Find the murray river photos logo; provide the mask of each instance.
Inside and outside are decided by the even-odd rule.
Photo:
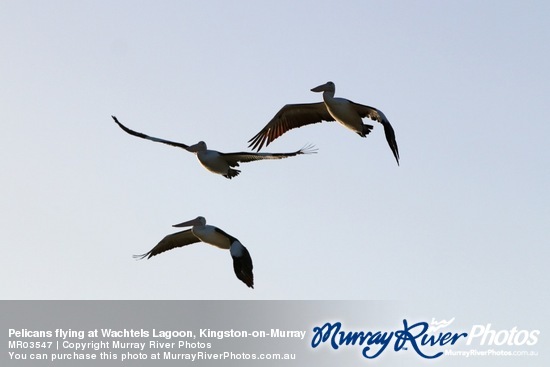
[[[448,353],[448,348],[460,344],[470,347],[475,346],[533,346],[538,342],[539,330],[518,330],[517,326],[511,329],[498,330],[492,329],[491,324],[479,325],[473,325],[469,332],[465,331],[448,331],[442,330],[450,326],[455,319],[437,321],[433,318],[431,323],[421,321],[413,324],[404,319],[402,323],[403,327],[393,331],[346,331],[341,322],[327,323],[321,326],[314,326],[311,344],[312,349],[325,344],[336,350],[345,347],[359,347],[363,357],[369,359],[377,358],[387,349],[397,352],[404,350],[412,350],[422,357],[428,359],[438,358]]]

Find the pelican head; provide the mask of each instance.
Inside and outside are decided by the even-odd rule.
[[[207,146],[205,142],[203,141],[201,141],[189,147],[186,149],[190,152],[196,153],[200,151],[205,151],[207,150]]]
[[[310,90],[313,92],[330,92],[334,93],[335,91],[335,84],[331,81],[328,82],[322,85],[320,85]]]
[[[178,224],[173,225],[173,227],[180,227],[199,226],[205,226],[206,224],[206,220],[204,217],[200,216],[197,217],[197,218]]]

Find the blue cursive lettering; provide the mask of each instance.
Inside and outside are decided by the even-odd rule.
[[[343,331],[341,322],[330,323],[328,322],[321,327],[317,326],[313,328],[313,336],[311,342],[311,348],[317,348],[320,344],[329,342],[330,346],[335,350],[343,346],[353,346],[357,345],[363,347],[362,352],[363,357],[370,359],[378,357],[395,338],[393,348],[395,352],[400,351],[410,345],[415,352],[421,357],[429,359],[437,358],[444,354],[442,351],[432,354],[426,353],[420,348],[426,346],[431,347],[449,344],[453,345],[462,337],[466,337],[468,333],[439,333],[439,335],[428,335],[426,333],[429,328],[429,324],[425,322],[419,322],[410,326],[406,319],[403,320],[403,329],[390,332],[375,331]],[[378,347],[377,349],[372,346]]]

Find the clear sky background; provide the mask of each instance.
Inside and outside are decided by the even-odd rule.
[[[550,230],[550,48],[549,1],[276,1],[1,1],[0,6],[0,117],[3,137],[1,147],[0,275],[2,299],[388,299],[453,304],[457,307],[518,317],[518,312],[537,321],[550,304],[548,267]],[[320,149],[317,155],[242,164],[242,174],[231,181],[206,171],[188,151],[128,136],[112,122],[111,114],[136,131],[189,144],[204,140],[213,149],[228,152],[247,150],[247,143],[284,104],[321,101],[310,89],[329,80],[336,83],[336,95],[382,109],[395,129],[402,162],[398,168],[378,123],[366,140],[335,123],[316,124],[286,133],[263,151],[288,153],[312,142]],[[253,257],[256,289],[250,290],[234,276],[230,253],[200,243],[147,260],[135,261],[131,255],[145,253],[166,235],[178,231],[170,225],[200,216],[241,240]]]

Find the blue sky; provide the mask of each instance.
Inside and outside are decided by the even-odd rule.
[[[547,269],[550,209],[549,99],[550,94],[548,2],[542,1],[403,1],[385,2],[363,1],[280,1],[181,1],[3,1],[0,5],[1,80],[0,105],[3,135],[1,166],[1,242],[5,248],[0,263],[2,299],[389,299],[442,302],[490,311],[504,306],[505,314],[519,307],[534,316],[549,305]],[[231,180],[209,173],[186,151],[128,136],[109,117],[114,114],[126,125],[144,133],[189,144],[204,140],[210,148],[226,152],[247,150],[247,143],[285,103],[318,102],[321,96],[308,90],[331,79],[336,84],[336,95],[382,109],[395,128],[402,166],[396,165],[379,123],[366,140],[332,122],[289,131],[264,151],[291,152],[310,142],[319,148],[318,154],[282,160],[243,164],[241,176]],[[229,253],[200,243],[144,261],[134,261],[131,255],[145,253],[164,236],[175,231],[170,225],[199,216],[239,238],[253,256],[256,288],[250,291],[234,276]]]

